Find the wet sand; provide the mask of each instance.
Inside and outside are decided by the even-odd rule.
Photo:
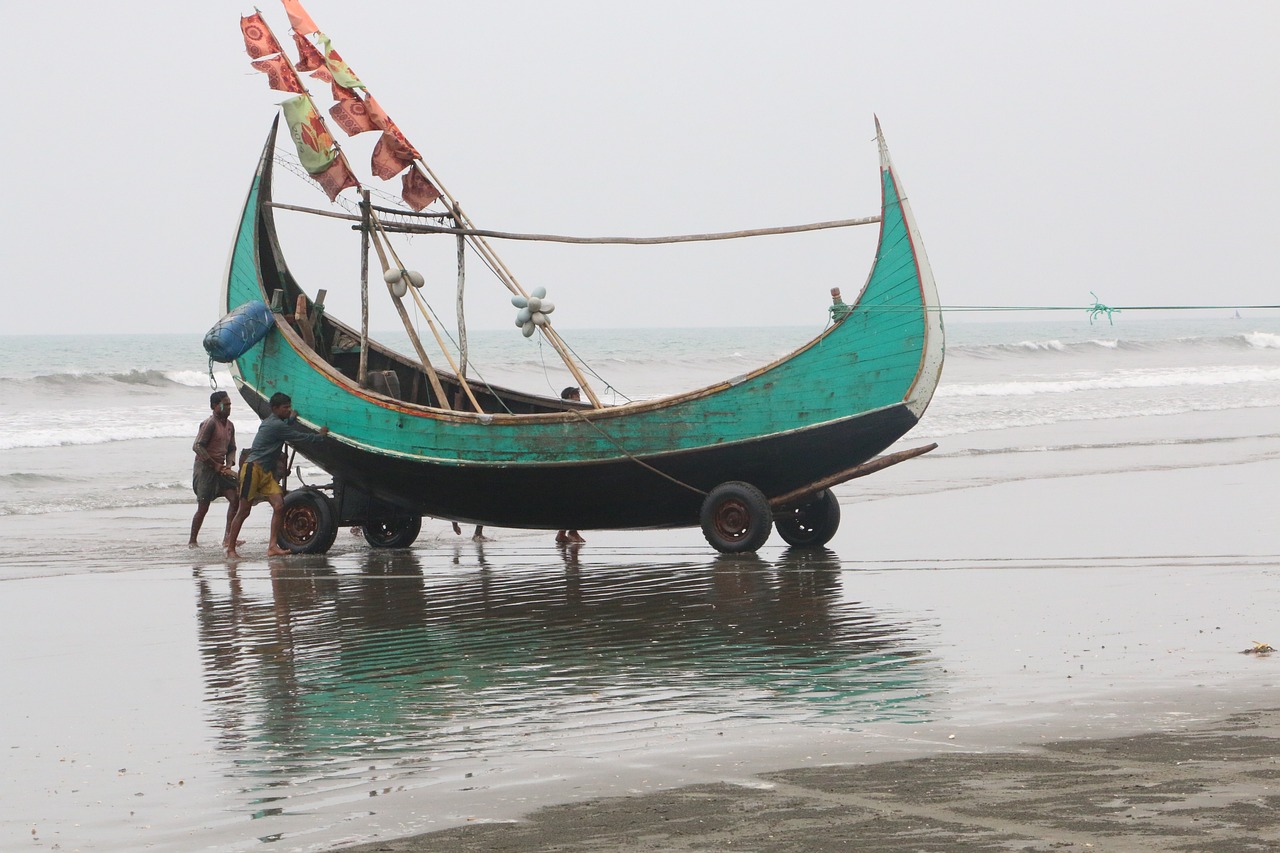
[[[820,766],[762,774],[746,783],[697,785],[641,796],[596,800],[542,809],[520,822],[468,826],[414,837],[346,848],[346,853],[501,853],[505,851],[653,851],[746,850],[762,853],[807,853],[814,851],[887,851],[949,853],[984,851],[1203,851],[1207,853],[1254,853],[1280,847],[1280,709],[1239,713],[1212,724],[1117,738],[1060,741],[993,753],[964,753],[862,765]]]
[[[432,521],[413,551],[379,555],[345,532],[328,557],[265,560],[266,512],[250,517],[243,562],[228,565],[213,548],[185,549],[191,505],[0,518],[0,739],[8,772],[0,787],[0,849],[273,851],[363,850],[499,849],[1254,850],[1276,841],[1270,810],[1280,658],[1240,654],[1254,639],[1280,645],[1280,533],[1274,520],[1280,449],[1273,409],[953,438],[939,452],[840,488],[845,522],[826,553],[803,557],[773,541],[754,558],[718,559],[696,531],[592,532],[582,549],[557,550],[548,534],[498,530],[480,546]],[[203,539],[216,542],[218,511],[212,512]]]

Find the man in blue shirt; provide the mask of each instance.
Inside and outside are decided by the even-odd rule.
[[[235,544],[244,521],[250,513],[253,504],[264,499],[271,503],[273,511],[267,556],[282,556],[291,553],[279,545],[278,539],[283,518],[283,491],[275,475],[276,462],[283,451],[284,444],[316,443],[324,440],[330,430],[322,426],[317,433],[307,432],[296,424],[296,416],[292,409],[290,396],[278,391],[269,401],[272,414],[262,421],[240,472],[240,504],[227,539],[226,556],[239,559]]]

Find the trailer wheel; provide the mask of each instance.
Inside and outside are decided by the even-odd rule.
[[[829,489],[823,489],[812,501],[774,514],[774,521],[779,534],[789,545],[799,548],[818,548],[824,546],[835,534],[839,526],[841,513],[838,501]]]
[[[738,553],[755,551],[767,541],[772,529],[772,515],[767,498],[759,489],[745,482],[731,481],[716,486],[705,498],[701,508],[700,521],[705,538],[714,548],[723,553]]]
[[[336,539],[337,528],[330,499],[320,491],[308,487],[291,491],[285,495],[283,502],[282,522],[278,540],[279,546],[297,554],[322,554],[328,551]]]
[[[382,519],[368,523],[363,526],[363,534],[367,543],[373,548],[409,548],[420,534],[422,520],[421,516],[401,516]]]

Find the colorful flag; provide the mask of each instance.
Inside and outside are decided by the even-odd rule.
[[[337,156],[335,142],[309,97],[304,95],[287,100],[282,105],[286,121],[298,151],[300,162],[309,174],[314,176],[326,170]]]
[[[420,155],[395,124],[372,96],[367,95],[364,101],[366,108],[371,120],[376,128],[393,137],[402,147],[408,151],[412,159],[420,159]]]
[[[322,33],[317,33],[328,70],[332,73],[335,81],[347,88],[365,88],[364,85],[332,46],[329,38]]]
[[[299,57],[296,67],[299,72],[305,73],[324,67],[325,63],[323,57],[317,48],[304,36],[295,31],[293,37],[298,51]]]
[[[299,0],[281,0],[289,19],[292,27],[296,33],[305,35],[317,32],[318,29],[307,12],[303,8]]]
[[[402,144],[392,133],[384,132],[375,147],[371,159],[371,169],[374,175],[383,180],[389,180],[412,164],[416,157],[416,153]]]
[[[344,158],[338,157],[328,168],[321,172],[312,176],[326,193],[331,201],[335,200],[337,196],[343,189],[354,187],[358,188],[360,184],[348,167]]]
[[[255,59],[274,54],[282,53],[282,48],[258,12],[241,19],[241,26],[247,52],[250,57]]]
[[[270,88],[281,91],[302,94],[306,91],[289,61],[284,55],[277,55],[264,59],[257,60],[251,63],[254,68],[267,74]]]
[[[415,167],[405,172],[402,178],[402,198],[414,211],[420,211],[438,199],[441,194],[427,178]]]
[[[364,102],[355,97],[341,99],[329,109],[332,120],[343,130],[346,135],[351,136],[376,129],[369,116]]]
[[[322,66],[314,71],[311,75],[313,79],[332,84],[336,87],[337,84],[335,83],[331,74],[326,67]]]

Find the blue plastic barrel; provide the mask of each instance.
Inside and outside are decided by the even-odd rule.
[[[212,360],[222,363],[232,362],[262,340],[275,323],[274,317],[267,305],[261,301],[251,301],[238,307],[219,320],[205,335],[203,345]]]

